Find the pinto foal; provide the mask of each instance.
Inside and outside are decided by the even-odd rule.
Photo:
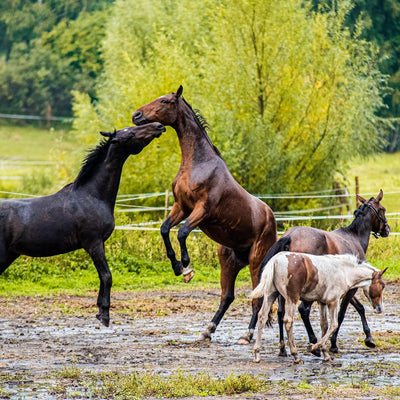
[[[377,313],[381,313],[383,309],[383,297],[382,293],[384,288],[382,277],[387,268],[381,271],[365,262],[361,262],[353,255],[327,255],[319,256],[301,253],[289,252],[281,252],[276,255],[267,263],[262,274],[259,285],[251,293],[251,298],[265,297],[258,318],[258,332],[254,348],[254,361],[259,363],[262,331],[264,326],[267,321],[271,306],[280,293],[285,299],[285,316],[284,321],[291,353],[295,363],[301,363],[293,338],[293,317],[299,300],[306,301],[317,301],[319,305],[320,319],[322,338],[310,347],[312,352],[320,348],[325,362],[331,359],[326,349],[326,343],[330,336],[336,329],[338,325],[338,307],[341,299],[349,289],[361,288]],[[327,313],[329,309],[330,325],[328,327]]]

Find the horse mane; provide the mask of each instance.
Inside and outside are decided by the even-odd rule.
[[[191,110],[195,120],[198,125],[201,129],[205,137],[218,156],[222,158],[222,156],[220,152],[217,147],[213,144],[208,134],[207,130],[210,130],[210,127],[208,123],[205,118],[198,109],[193,109],[191,105],[181,96],[181,98],[183,101],[189,108]]]
[[[326,257],[331,258],[339,257],[345,260],[348,260],[350,264],[348,265],[351,267],[358,268],[356,267],[362,266],[361,265],[370,269],[374,271],[379,271],[379,269],[378,269],[366,261],[363,261],[359,259],[359,257],[353,254],[334,254],[336,255],[331,254],[327,254]]]
[[[99,166],[105,159],[107,155],[108,150],[112,142],[108,139],[104,139],[93,149],[88,151],[88,153],[84,159],[82,163],[81,169],[77,177],[74,182],[74,186],[78,187],[82,185],[88,181],[93,174],[97,170]]]

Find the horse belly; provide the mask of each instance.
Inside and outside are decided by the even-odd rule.
[[[252,245],[254,241],[254,237],[250,237],[249,233],[252,231],[239,229],[237,227],[215,223],[205,224],[204,223],[199,225],[199,228],[210,238],[217,243],[230,248],[248,248]]]
[[[78,241],[77,235],[68,230],[61,229],[53,226],[47,228],[40,231],[30,229],[29,231],[10,244],[10,249],[18,254],[22,254],[33,257],[45,257],[59,254],[63,254],[80,248]]]

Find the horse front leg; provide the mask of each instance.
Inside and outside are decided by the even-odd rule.
[[[331,358],[329,354],[326,350],[326,344],[331,334],[337,329],[338,325],[338,299],[330,302],[326,305],[320,303],[320,309],[321,327],[323,334],[322,338],[315,344],[313,346],[314,349],[319,348],[322,350],[323,358],[324,361],[331,361]],[[328,329],[327,314],[327,307],[329,310],[330,320],[330,324]]]
[[[206,211],[205,206],[203,202],[198,202],[192,212],[188,217],[185,222],[180,228],[178,232],[178,240],[180,245],[181,253],[182,272],[184,276],[184,282],[187,283],[192,279],[195,273],[193,269],[189,267],[190,263],[190,259],[187,248],[186,242],[189,235],[192,230],[204,219],[206,215]]]
[[[167,218],[163,223],[160,230],[163,239],[167,254],[167,257],[170,259],[173,270],[176,276],[181,275],[183,271],[183,267],[181,262],[176,259],[175,251],[173,249],[170,239],[170,232],[171,228],[175,226],[182,221],[185,217],[185,215],[181,208],[179,204],[175,202],[170,213]]]
[[[364,332],[366,336],[365,343],[368,347],[372,348],[376,347],[374,341],[371,335],[371,332],[366,319],[365,314],[365,310],[363,306],[354,296],[357,291],[357,288],[348,291],[341,302],[338,317],[338,325],[337,329],[333,333],[330,340],[331,342],[331,346],[330,351],[334,353],[338,353],[337,338],[341,325],[344,319],[347,309],[349,302],[353,305],[359,314],[362,322]]]
[[[108,327],[110,319],[109,317],[110,301],[110,295],[112,283],[112,276],[105,256],[104,243],[100,242],[86,250],[92,259],[98,273],[100,281],[100,287],[98,296],[97,300],[97,304],[99,311],[96,317],[104,326]]]
[[[226,311],[234,300],[234,289],[235,281],[239,272],[239,271],[246,265],[237,261],[233,250],[224,246],[220,245],[218,249],[218,254],[221,267],[221,274],[220,278],[221,286],[221,298],[219,307],[207,328],[201,335],[199,341],[204,341],[211,340],[211,334],[214,333]]]
[[[354,295],[350,301],[350,302],[355,308],[359,314],[362,322],[363,330],[365,334],[366,337],[364,341],[365,345],[370,348],[375,348],[376,346],[372,337],[371,332],[366,319],[365,313],[365,309],[361,302],[360,302]]]

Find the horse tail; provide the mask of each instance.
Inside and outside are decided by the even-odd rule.
[[[291,242],[291,237],[289,236],[285,236],[287,237],[283,237],[273,244],[268,251],[264,257],[263,262],[262,260],[261,267],[259,273],[259,283],[261,280],[262,275],[265,267],[271,258],[278,253],[284,251],[289,251]]]
[[[267,294],[268,289],[273,285],[275,264],[276,260],[272,258],[267,264],[263,271],[261,278],[258,285],[257,286],[252,292],[250,296],[253,299],[262,297]]]

